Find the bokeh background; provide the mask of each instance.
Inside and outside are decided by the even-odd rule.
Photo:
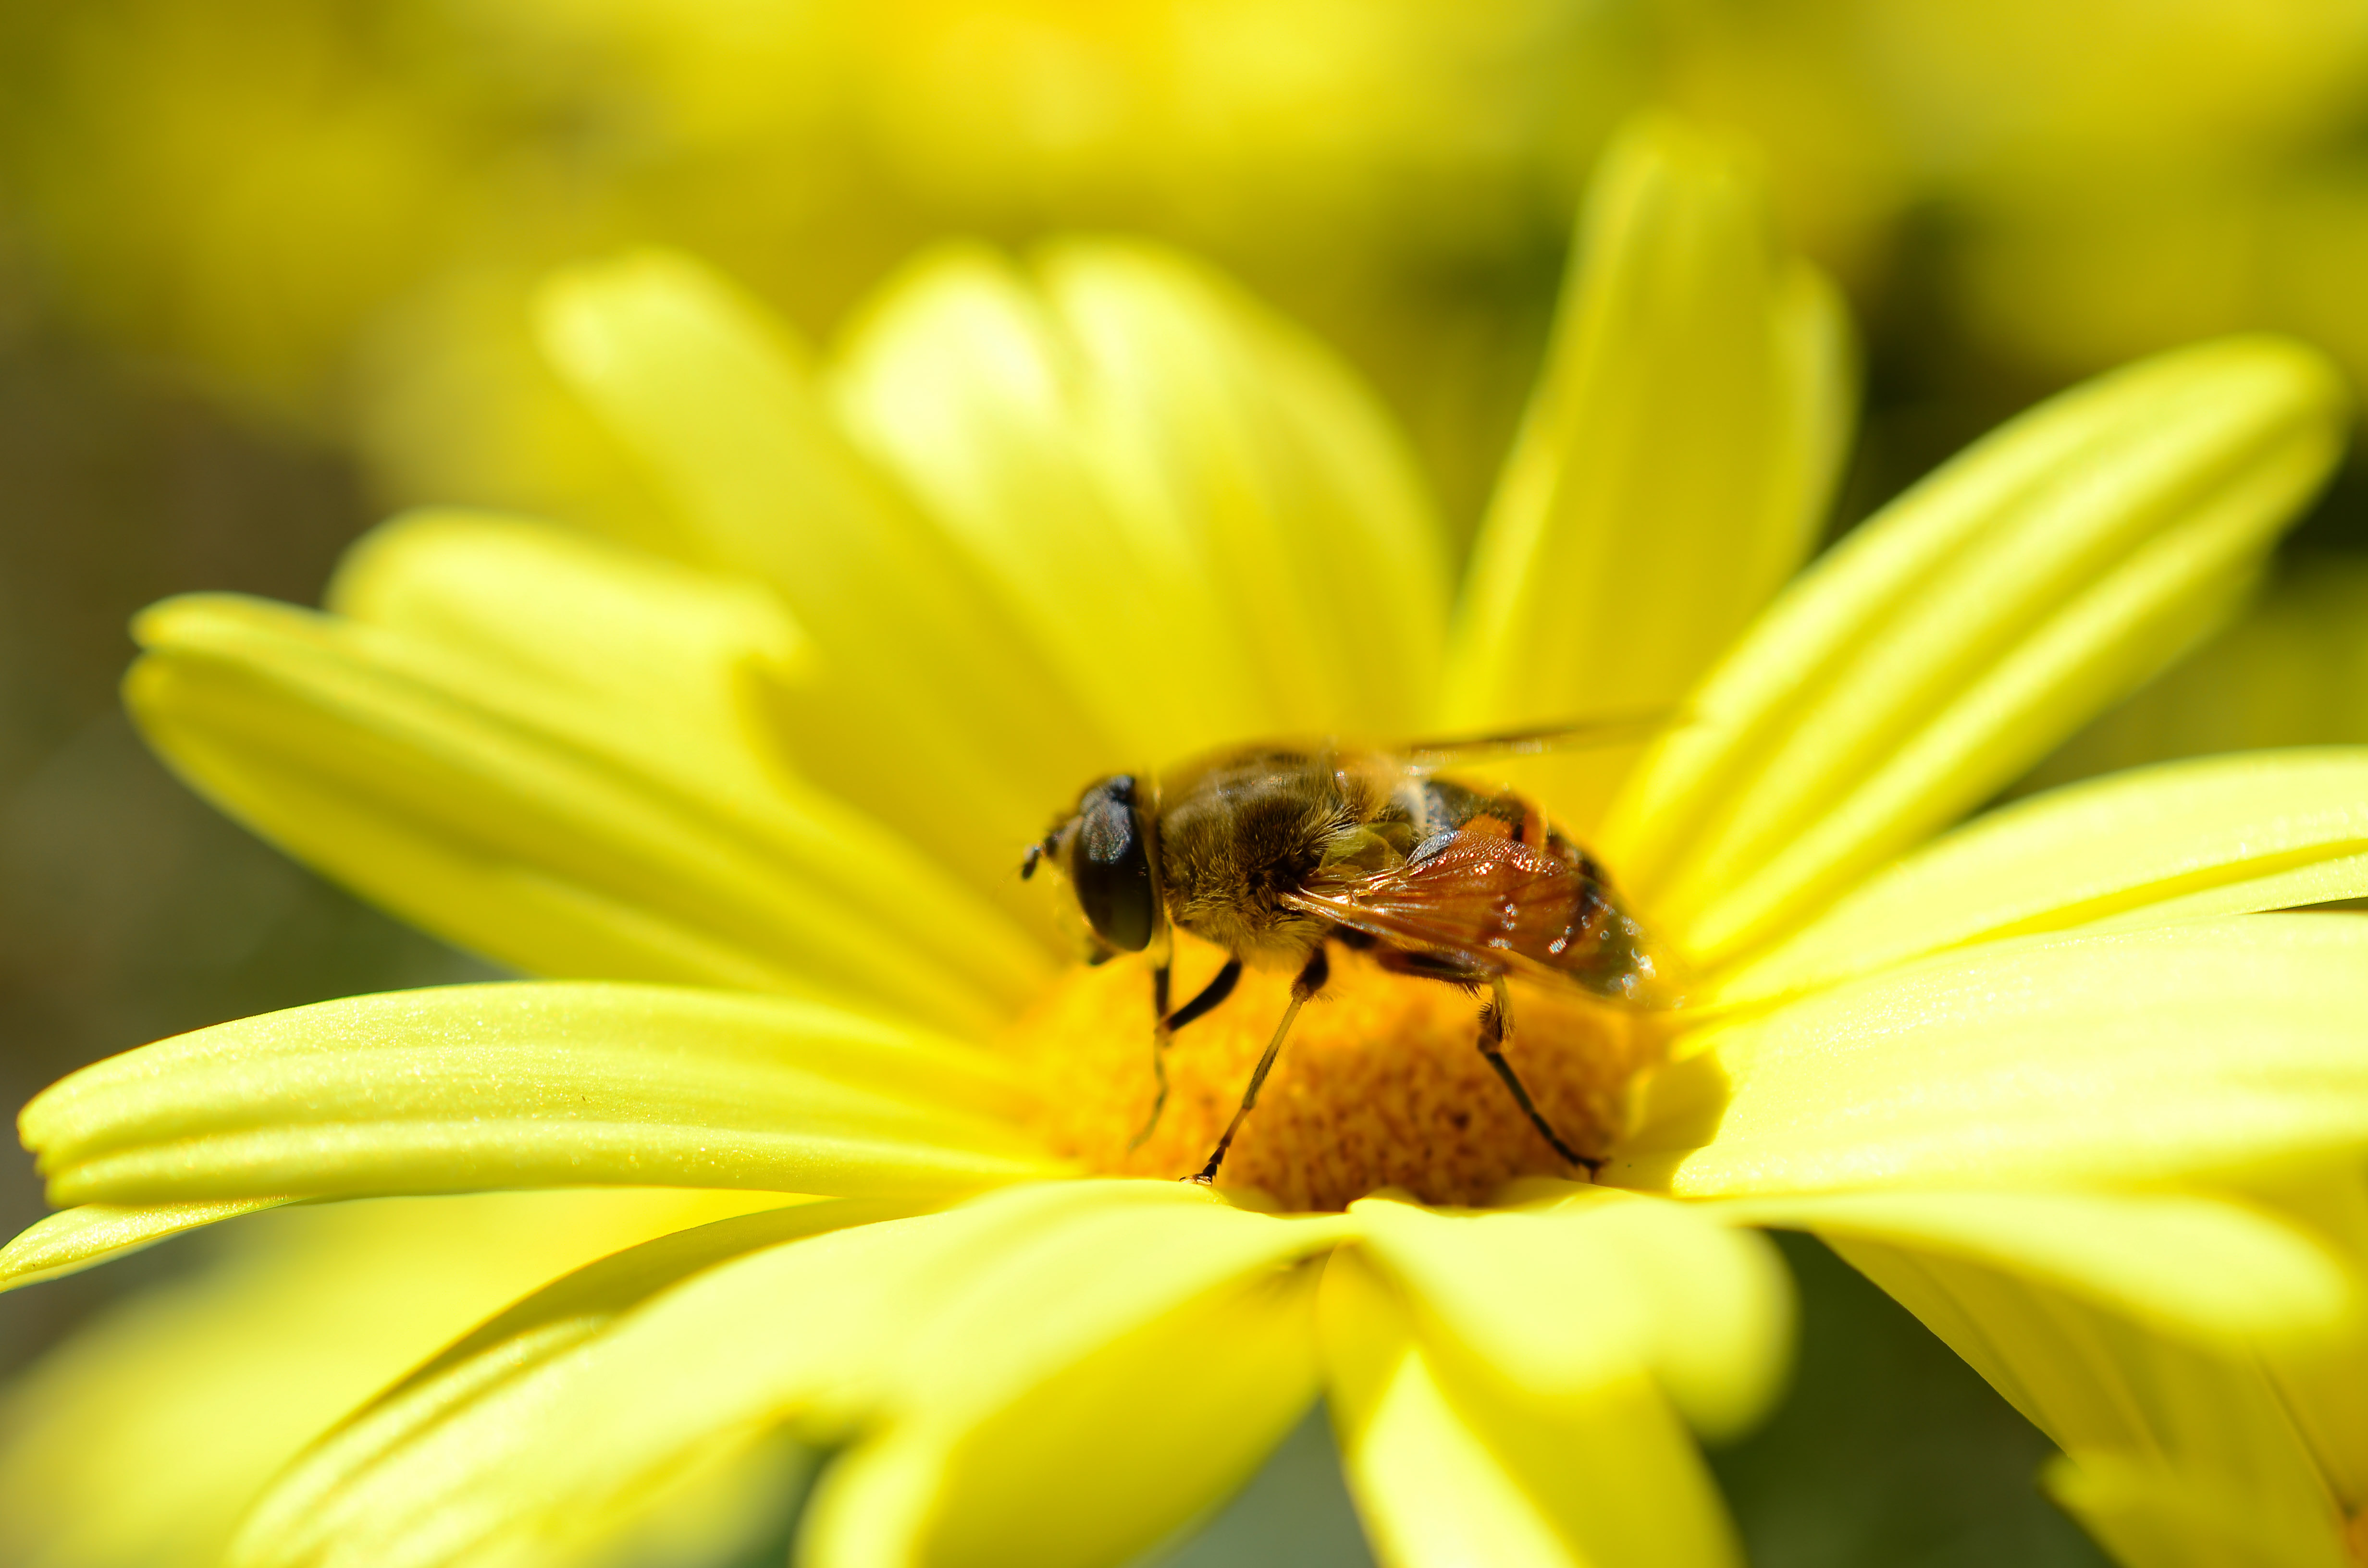
[[[1453,527],[1472,528],[1539,355],[1578,191],[1611,127],[1658,104],[1757,143],[1787,233],[1846,286],[1864,340],[1868,406],[1837,530],[1991,423],[2084,374],[2168,344],[2251,326],[2301,333],[2368,381],[2368,0],[0,0],[0,1096],[13,1103],[81,1062],[180,1029],[330,995],[469,977],[482,968],[364,908],[211,814],[149,761],[114,705],[131,611],[173,591],[225,587],[310,601],[345,543],[393,507],[432,499],[632,522],[633,481],[535,364],[522,302],[546,267],[640,243],[679,244],[720,263],[817,340],[917,244],[955,233],[1016,244],[1072,229],[1141,232],[1204,252],[1338,344],[1406,421]],[[1759,1564],[2092,1563],[2100,1560],[2031,1484],[2044,1442],[1908,1317],[1811,1244],[1788,1244],[1807,1303],[1797,1388],[1771,1425],[1717,1460]],[[2249,617],[2041,768],[2051,782],[2136,759],[2244,745],[2368,738],[2368,492],[2354,465],[2285,550],[2277,578]],[[1356,1562],[1360,1549],[1314,1426],[1198,1548],[1194,1562]],[[0,1369],[20,1365],[125,1292],[206,1265],[207,1236],[0,1301]],[[13,1229],[41,1211],[28,1165],[0,1167],[0,1221]]]

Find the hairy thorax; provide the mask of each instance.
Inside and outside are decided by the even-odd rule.
[[[1169,917],[1178,927],[1265,969],[1298,965],[1323,937],[1324,923],[1285,907],[1281,895],[1319,884],[1344,837],[1355,834],[1360,820],[1385,807],[1363,797],[1364,785],[1311,759],[1253,754],[1234,758],[1173,783],[1162,802],[1160,855]]]

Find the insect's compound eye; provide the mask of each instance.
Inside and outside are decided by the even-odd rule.
[[[1121,774],[1090,787],[1081,798],[1070,846],[1070,876],[1081,909],[1096,935],[1113,949],[1138,952],[1149,944],[1156,919],[1156,901],[1145,837],[1135,802],[1135,780]]]

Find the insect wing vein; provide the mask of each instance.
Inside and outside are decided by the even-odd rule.
[[[1284,895],[1291,906],[1413,949],[1466,957],[1485,965],[1536,978],[1567,981],[1573,978],[1539,954],[1523,949],[1550,930],[1534,917],[1571,907],[1575,899],[1596,896],[1582,873],[1511,838],[1481,833],[1462,833],[1429,856],[1346,883],[1338,892],[1309,891]]]

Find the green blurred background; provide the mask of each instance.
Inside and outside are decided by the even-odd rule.
[[[1758,143],[1786,233],[1842,279],[1866,339],[1867,418],[1838,528],[2003,415],[2085,373],[2169,343],[2254,325],[2300,332],[2368,374],[2368,5],[2318,0],[1303,0],[989,4],[961,0],[0,0],[0,1085],[13,1104],[75,1064],[179,1029],[330,995],[466,978],[483,969],[361,906],[215,816],[149,761],[114,704],[131,612],[171,592],[218,587],[312,601],[343,545],[393,506],[461,500],[591,517],[632,512],[634,490],[532,360],[521,301],[543,267],[636,242],[677,244],[721,263],[816,338],[916,244],[952,232],[1016,243],[1073,228],[1139,231],[1204,251],[1338,343],[1406,420],[1454,527],[1472,528],[1538,358],[1577,192],[1608,130],[1636,107],[1661,103]],[[1770,1426],[1716,1461],[1760,1564],[2075,1563],[2100,1561],[2031,1484],[2045,1444],[1907,1315],[1811,1244],[1788,1244],[1808,1305],[1797,1390]],[[2153,756],[2368,734],[2368,493],[2354,465],[2285,552],[2279,580],[2252,616],[2040,770],[2051,781]],[[1197,1549],[1192,1562],[1356,1561],[1353,1529],[1313,1426]],[[22,1364],[112,1298],[201,1264],[205,1238],[0,1301],[0,1368]],[[0,1218],[13,1230],[42,1210],[23,1162],[0,1179]]]

